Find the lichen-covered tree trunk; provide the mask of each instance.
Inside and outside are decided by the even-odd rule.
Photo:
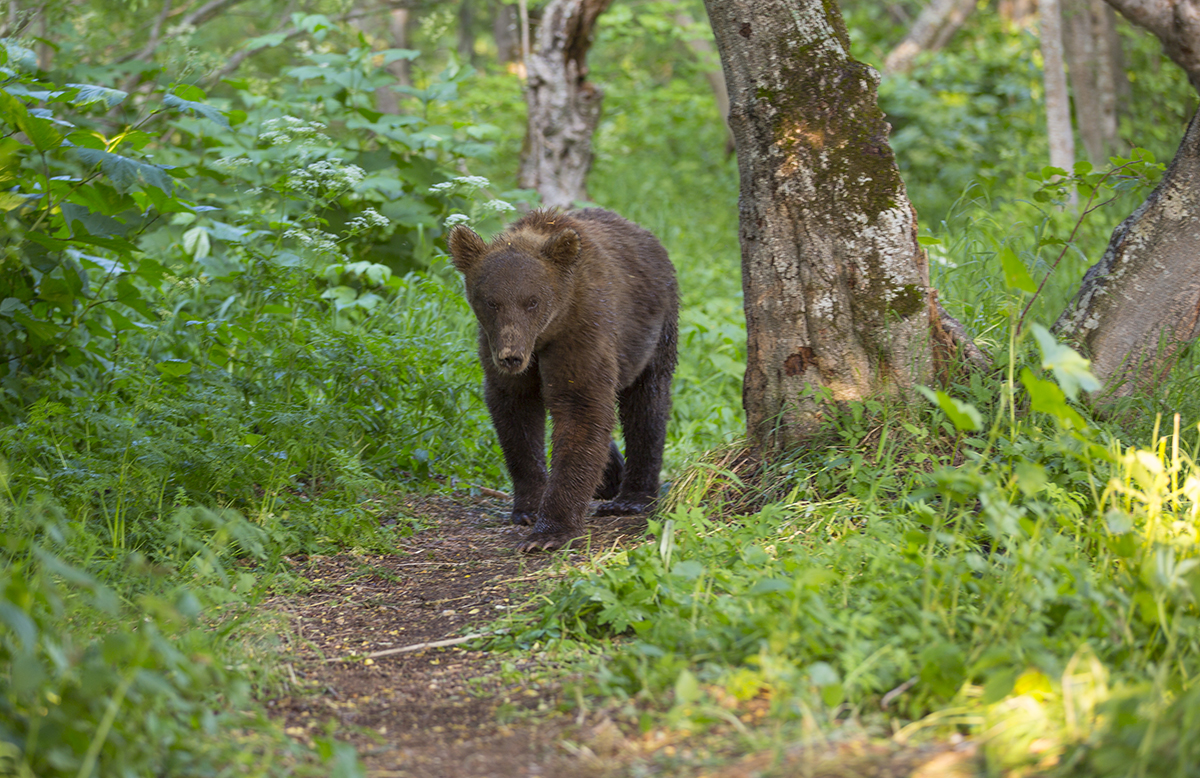
[[[1178,152],[1159,185],[1142,206],[1116,228],[1102,260],[1087,271],[1079,291],[1054,326],[1056,332],[1076,342],[1091,359],[1093,372],[1106,384],[1099,397],[1123,396],[1152,387],[1169,372],[1182,346],[1200,335],[1200,113],[1192,119]]]
[[[528,110],[527,129],[519,176],[520,186],[538,190],[545,205],[566,207],[579,200],[587,200],[586,179],[592,160],[592,137],[599,119],[603,92],[587,81],[586,58],[597,18],[613,0],[552,0],[544,9],[535,45],[528,58],[526,96]]]
[[[876,101],[878,74],[850,56],[846,28],[835,3],[818,0],[705,0],[731,96],[730,125],[735,139],[740,171],[740,234],[748,346],[744,399],[750,440],[768,449],[806,443],[820,430],[823,394],[834,401],[854,400],[904,389],[932,377],[931,331],[936,315],[925,256],[916,239],[916,219],[887,140],[889,128]]]

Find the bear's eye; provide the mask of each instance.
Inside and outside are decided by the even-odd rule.
[[[538,301],[535,299],[530,299],[526,304],[526,309],[529,311],[534,311],[538,306]]]
[[[492,310],[496,310],[498,307],[497,303],[493,300],[486,300],[485,303],[486,307]]]

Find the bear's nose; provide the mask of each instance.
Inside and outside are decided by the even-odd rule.
[[[518,356],[509,356],[507,357],[502,357],[500,360],[504,367],[510,370],[514,371],[520,368],[523,360]]]

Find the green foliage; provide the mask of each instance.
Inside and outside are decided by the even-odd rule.
[[[930,393],[931,409],[858,410],[841,422],[844,441],[763,476],[789,497],[733,519],[716,516],[704,506],[712,495],[692,493],[651,527],[659,541],[614,553],[596,570],[570,576],[546,602],[516,644],[566,639],[605,644],[605,660],[585,673],[592,691],[652,706],[666,695],[671,721],[689,728],[719,723],[752,698],[765,698],[776,718],[826,720],[883,706],[914,723],[908,731],[960,721],[972,731],[1006,732],[987,740],[991,764],[1010,770],[1055,755],[1064,762],[1094,764],[1103,776],[1125,758],[1124,765],[1193,764],[1192,750],[1134,713],[1150,705],[1160,718],[1181,723],[1196,715],[1191,681],[1196,663],[1200,561],[1194,542],[1200,470],[1179,447],[1179,430],[1146,449],[1127,448],[1084,417],[1069,399],[1096,386],[1084,360],[1037,327],[1038,361],[1021,369],[1022,382],[965,403],[953,394],[976,395],[980,386]],[[855,491],[855,470],[864,470],[890,494]],[[842,470],[826,482],[846,491],[822,494],[822,470]]]
[[[488,150],[486,129],[430,121],[433,106],[452,99],[470,70],[445,68],[411,91],[417,114],[383,115],[372,106],[383,63],[417,53],[330,46],[271,82],[231,79],[218,99],[187,83],[150,84],[136,94],[33,69],[30,52],[10,43],[0,73],[0,170],[5,233],[0,281],[0,452],[14,464],[5,478],[5,556],[0,566],[2,666],[25,673],[0,701],[0,760],[35,775],[284,773],[326,760],[315,774],[356,774],[353,749],[327,742],[313,755],[293,746],[266,722],[252,695],[259,671],[248,671],[241,633],[256,629],[240,610],[262,596],[268,582],[233,561],[273,571],[284,554],[336,547],[390,548],[413,524],[378,497],[400,485],[428,484],[445,476],[497,474],[500,467],[481,404],[470,314],[436,244],[447,224],[469,217],[483,229],[497,227],[514,206],[492,195],[487,181],[457,172]],[[294,18],[320,40],[334,29],[322,16]],[[114,80],[120,69],[92,74]]]

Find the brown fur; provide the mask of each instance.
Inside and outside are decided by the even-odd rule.
[[[448,240],[453,263],[464,276],[467,296],[479,322],[479,352],[485,375],[485,397],[514,486],[513,523],[534,525],[532,533],[518,546],[523,551],[558,548],[581,534],[590,498],[616,498],[599,506],[597,516],[646,512],[656,497],[670,403],[670,384],[676,361],[678,293],[674,270],[663,247],[651,233],[606,210],[588,209],[570,213],[542,209],[525,216],[487,244],[465,225],[454,228]],[[627,460],[624,464],[612,439],[618,408],[624,433]],[[544,424],[547,410],[553,423],[551,467],[545,469]]]

